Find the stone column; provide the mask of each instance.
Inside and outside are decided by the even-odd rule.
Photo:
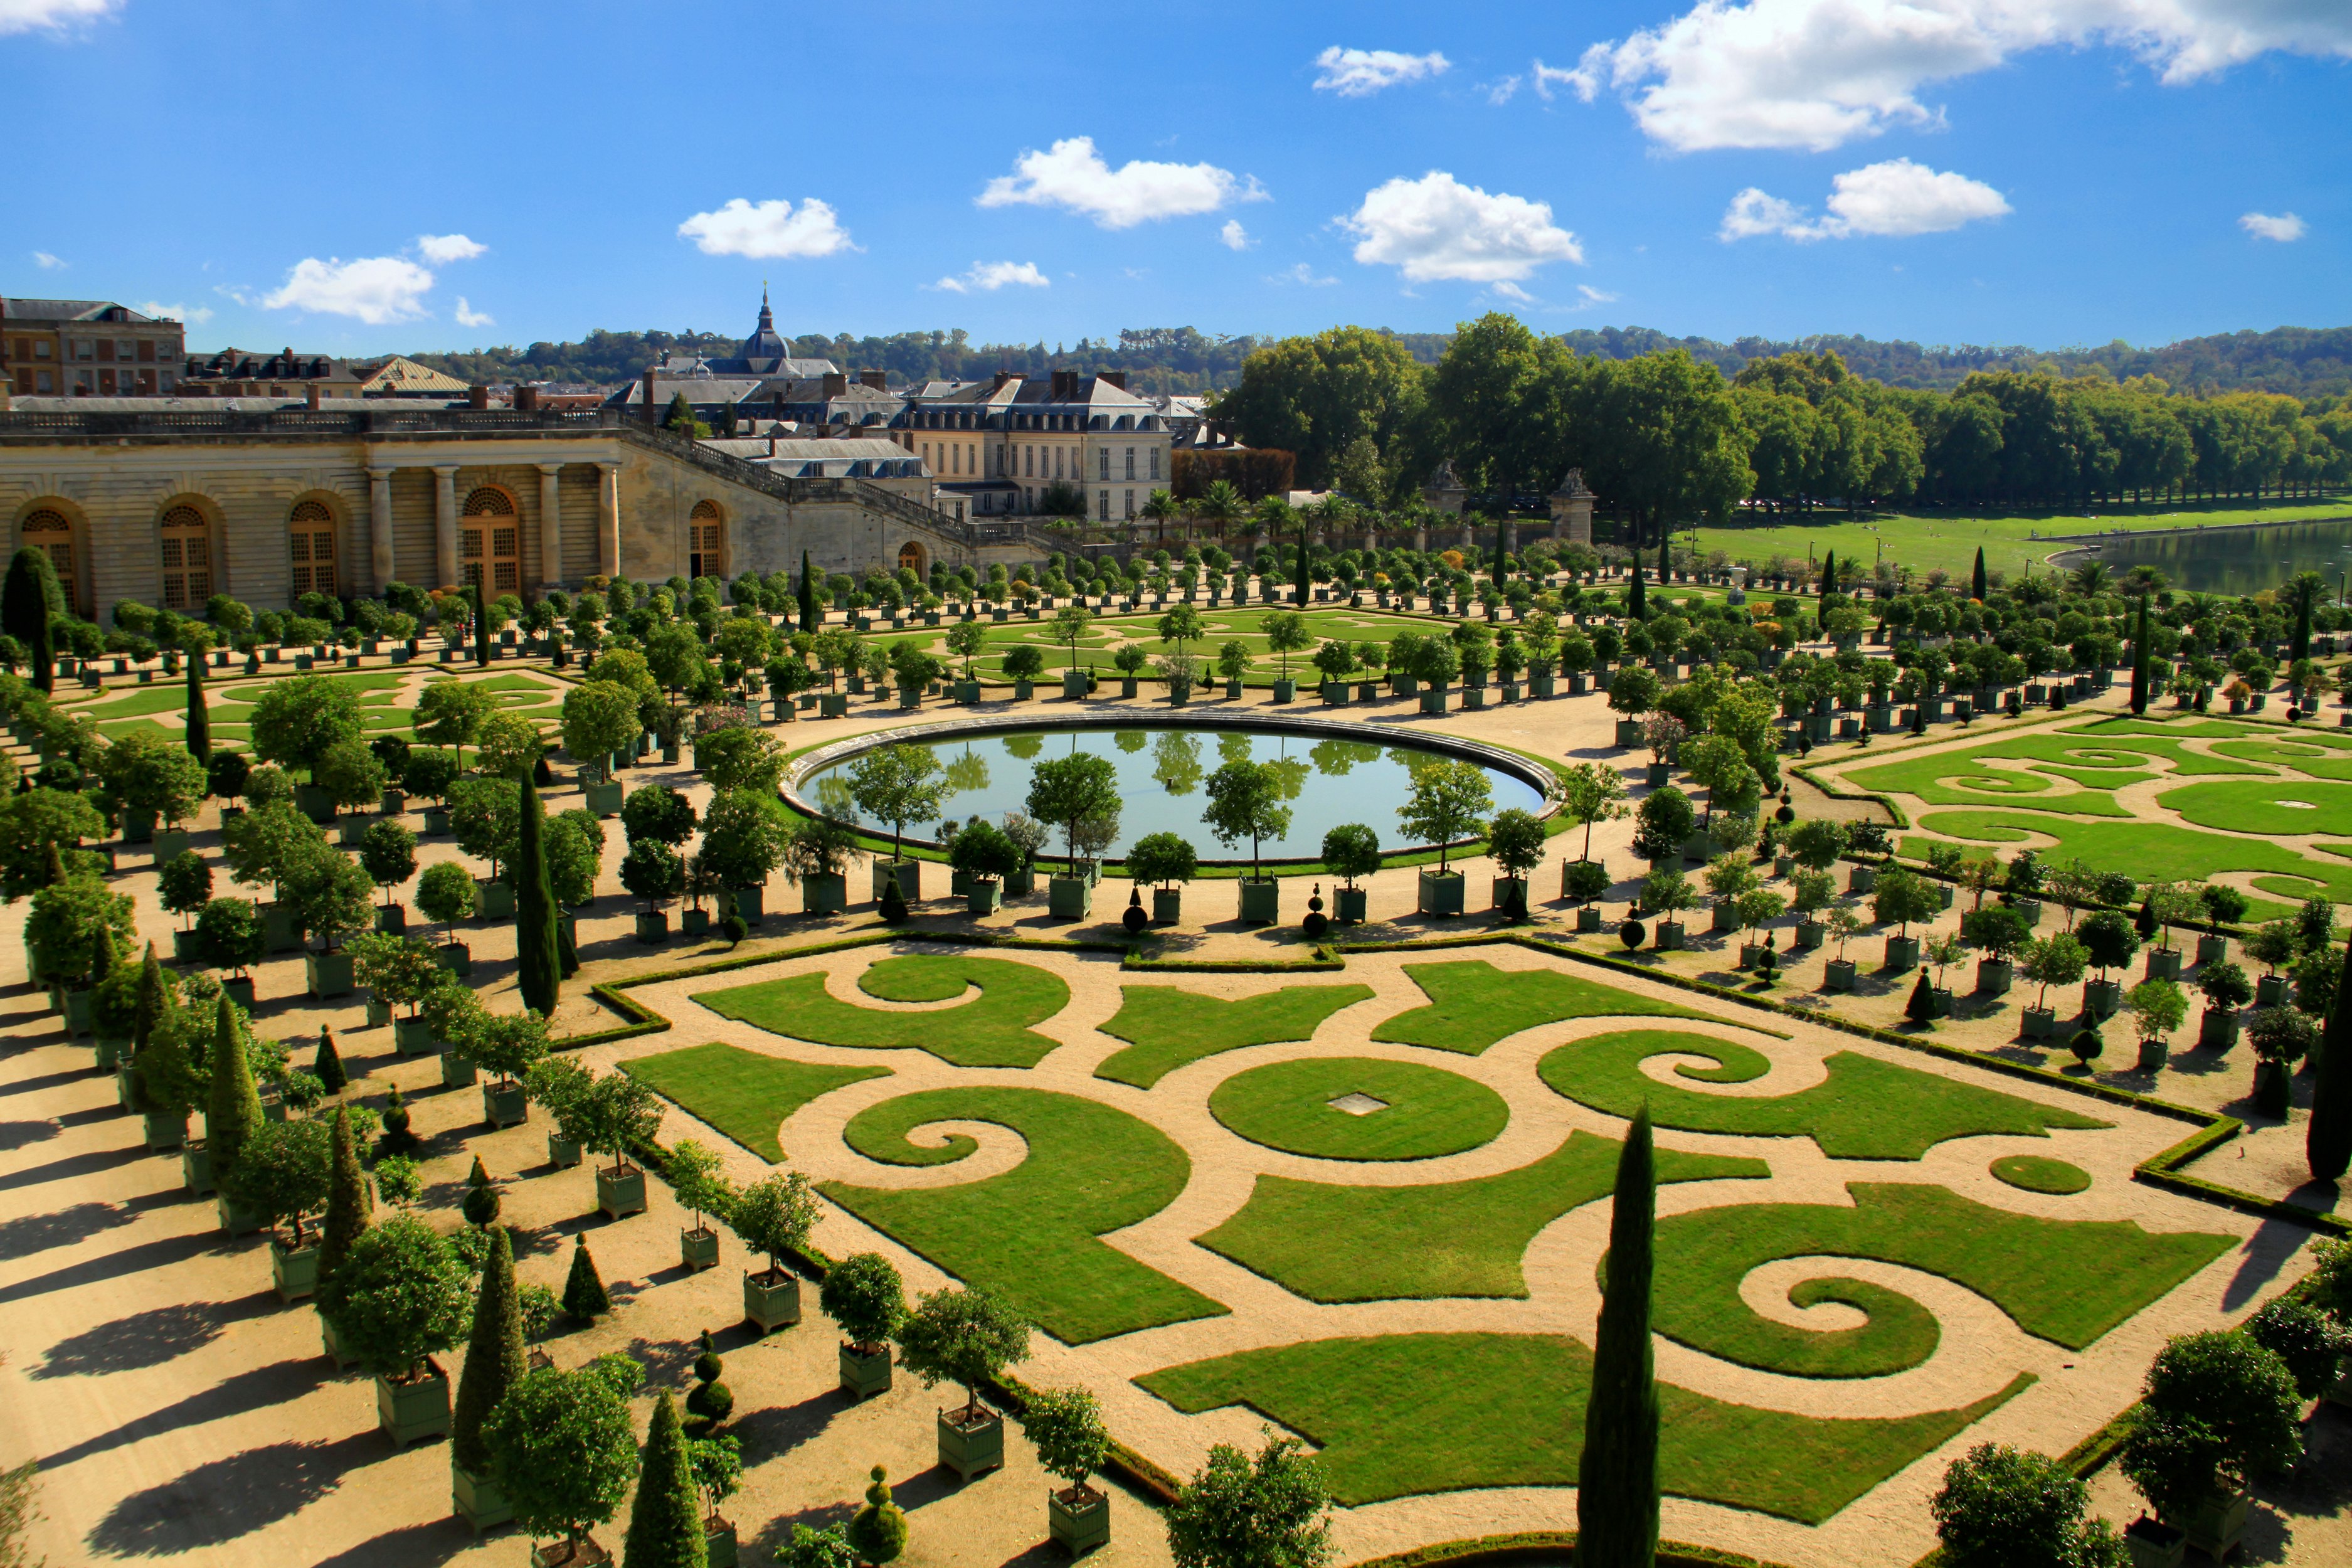
[[[619,479],[621,465],[616,462],[599,462],[598,570],[601,574],[608,578],[617,575],[620,570],[620,501]]]
[[[436,555],[436,586],[450,587],[459,584],[457,508],[454,481],[459,467],[456,465],[435,465]]]
[[[563,465],[557,463],[537,464],[541,475],[540,503],[541,563],[539,575],[542,593],[560,584],[562,574],[562,527],[561,510],[560,478]]]
[[[367,470],[370,485],[370,528],[371,559],[374,592],[380,595],[395,575],[391,486],[394,468],[371,467]]]

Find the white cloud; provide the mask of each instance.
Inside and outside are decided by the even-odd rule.
[[[415,262],[396,256],[352,260],[305,258],[290,269],[282,287],[258,300],[261,308],[293,309],[354,317],[365,324],[377,325],[423,317],[422,296],[433,287],[434,274]]]
[[[1334,286],[1339,281],[1336,277],[1317,274],[1310,263],[1301,261],[1281,273],[1268,276],[1265,281],[1277,284],[1297,284],[1313,288]]]
[[[1337,221],[1360,238],[1353,258],[1364,265],[1396,265],[1408,283],[1448,279],[1485,284],[1525,279],[1544,263],[1583,260],[1582,247],[1574,234],[1554,226],[1549,205],[1462,184],[1451,174],[1434,170],[1415,181],[1396,178],[1368,193],[1356,212]]]
[[[1152,220],[1213,212],[1233,202],[1266,199],[1255,177],[1241,177],[1207,163],[1186,164],[1131,160],[1114,172],[1097,152],[1090,136],[1056,141],[1048,152],[1024,151],[1016,161],[1014,174],[992,178],[975,203],[983,208],[1018,205],[1059,206],[1092,218],[1101,227],[1118,230]]]
[[[1524,304],[1533,304],[1536,299],[1525,289],[1514,283],[1505,280],[1491,284],[1491,291],[1498,296]]]
[[[460,233],[441,236],[425,235],[418,237],[415,247],[426,261],[436,265],[476,258],[487,252],[487,247]]]
[[[175,320],[193,326],[199,326],[213,319],[215,311],[209,308],[200,306],[192,308],[180,303],[166,303],[152,300],[134,304],[131,308],[148,316],[167,320]]]
[[[1582,89],[1583,79],[1579,69],[1549,67],[1538,58],[1532,61],[1529,76],[1535,89],[1540,97],[1549,101],[1554,97],[1554,88],[1566,88],[1577,90],[1589,101],[1591,95]]]
[[[472,310],[467,298],[461,295],[457,301],[454,318],[457,324],[470,328],[495,326],[495,319],[488,314]]]
[[[2275,216],[2249,211],[2239,218],[2241,227],[2255,237],[2283,243],[2289,243],[2304,237],[2307,228],[2305,222],[2292,211]]]
[[[1032,262],[977,262],[961,277],[942,277],[929,288],[963,294],[974,290],[993,291],[1011,285],[1036,288],[1050,287],[1050,279]]]
[[[121,0],[0,0],[0,36],[42,30],[64,34],[79,26],[109,16],[121,7]]]
[[[1615,303],[1620,298],[1619,294],[1604,291],[1588,285],[1580,284],[1576,287],[1585,304]]]
[[[2273,50],[2352,58],[2352,9],[2335,0],[1701,0],[1686,14],[1621,41],[1592,45],[1566,79],[1588,102],[1606,86],[1622,95],[1645,134],[1676,151],[1727,147],[1827,150],[1897,124],[1936,124],[1943,115],[1918,97],[1928,85],[1996,68],[2016,55],[2045,47],[2105,45],[2129,50],[2171,85],[2191,81]],[[1559,78],[1538,68],[1539,91]]]
[[[811,196],[797,205],[781,198],[754,204],[738,196],[714,211],[694,214],[677,226],[678,237],[691,238],[704,254],[765,258],[814,258],[856,248],[829,204]]]
[[[1937,171],[1902,157],[1834,175],[1826,217],[1808,221],[1802,208],[1751,186],[1738,194],[1727,209],[1717,237],[1727,242],[1775,233],[1801,241],[1865,237],[1903,237],[1953,230],[1971,222],[2004,216],[2013,209],[1993,187],[1954,173]]]
[[[1523,78],[1514,73],[1485,86],[1484,90],[1488,100],[1492,105],[1500,106],[1510,101],[1522,84]]]
[[[1314,61],[1320,72],[1312,85],[1316,90],[1334,92],[1342,97],[1368,97],[1388,88],[1441,75],[1450,68],[1451,62],[1440,52],[1414,56],[1389,50],[1368,50],[1333,47],[1323,51]]]
[[[37,267],[43,269],[62,269],[69,265],[56,255],[45,251],[36,250],[31,255]]]
[[[1221,242],[1230,249],[1240,251],[1249,248],[1254,242],[1244,226],[1238,219],[1229,219],[1221,228],[1219,236]]]

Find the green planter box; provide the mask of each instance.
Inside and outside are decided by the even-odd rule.
[[[1580,934],[1598,933],[1604,929],[1603,916],[1600,909],[1593,905],[1581,905],[1576,911],[1576,931]]]
[[[1856,865],[1850,868],[1846,891],[1851,893],[1863,894],[1872,892],[1874,889],[1877,873],[1875,867]]]
[[[322,786],[304,784],[296,785],[296,806],[315,823],[323,825],[332,820],[336,811],[336,804],[331,794]]]
[[[1434,688],[1419,694],[1419,711],[1426,715],[1444,715],[1447,710],[1447,690],[1443,688]]]
[[[2188,1542],[2187,1532],[2144,1514],[2121,1532],[2132,1568],[2183,1568]]]
[[[450,831],[447,809],[444,806],[435,805],[426,807],[424,813],[425,831],[427,836],[446,834]]]
[[[392,1005],[372,994],[364,1001],[366,1027],[388,1026],[393,1022]]]
[[[64,991],[62,1011],[68,1036],[94,1034],[94,991],[88,989]]]
[[[689,909],[680,912],[680,926],[682,934],[689,939],[699,940],[707,935],[712,924],[712,917],[709,910],[701,909]]]
[[[1368,903],[1368,890],[1360,888],[1341,888],[1335,890],[1336,919],[1342,923],[1361,923],[1365,921]]]
[[[2234,1046],[2239,1037],[2240,1018],[2236,1011],[2209,1005],[2201,1011],[2198,1046],[2225,1051]]]
[[[1897,936],[1885,938],[1883,966],[1888,971],[1900,973],[1908,972],[1918,965],[1919,958],[1919,939]]]
[[[892,1385],[892,1355],[887,1344],[881,1345],[869,1355],[850,1343],[843,1342],[838,1351],[839,1385],[842,1391],[859,1401],[887,1391]]]
[[[902,898],[909,903],[919,902],[923,896],[921,890],[921,861],[909,859],[893,861],[877,858],[870,863],[872,898],[877,901],[882,898],[892,872],[896,871]]]
[[[2163,1521],[2185,1531],[2189,1544],[2218,1562],[2239,1545],[2252,1498],[2249,1493],[2240,1492],[2226,1498],[2209,1498],[2180,1519],[2158,1515]]]
[[[1273,682],[1273,702],[1276,704],[1286,704],[1295,700],[1297,692],[1297,682],[1291,679],[1278,678]]]
[[[293,910],[276,903],[263,904],[266,951],[272,954],[294,952],[303,945],[305,933]]]
[[[976,879],[971,880],[966,890],[967,914],[977,919],[997,913],[1003,906],[1003,883],[996,879]]]
[[[1062,677],[1063,696],[1067,700],[1079,700],[1087,698],[1089,689],[1089,679],[1085,670],[1066,670]]]
[[[2085,984],[2084,995],[2085,1009],[2097,1020],[2111,1018],[2120,1007],[2123,989],[2120,982],[2094,980]]]
[[[289,1250],[273,1237],[269,1243],[274,1286],[282,1302],[289,1303],[315,1295],[318,1283],[320,1248],[314,1244]]]
[[[705,1520],[706,1568],[740,1568],[740,1549],[736,1523],[714,1515]]]
[[[1154,889],[1152,895],[1152,921],[1158,924],[1176,924],[1181,921],[1182,891],[1181,888],[1170,889]]]
[[[428,1021],[422,1017],[395,1018],[392,1025],[395,1052],[399,1058],[414,1058],[433,1054],[436,1047]]]
[[[320,1321],[323,1353],[333,1363],[339,1374],[354,1363],[356,1357],[346,1352],[331,1322],[320,1315]]]
[[[235,1204],[224,1194],[215,1193],[215,1198],[216,1219],[220,1229],[232,1237],[250,1234],[262,1228],[263,1222],[261,1216],[249,1213]]]
[[[1857,964],[1852,960],[1831,960],[1825,964],[1824,984],[1832,991],[1849,992],[1853,990],[1857,978]]]
[[[2006,960],[1980,959],[1977,965],[1976,990],[1978,994],[1991,996],[2006,995],[2010,991],[2014,980],[2014,964]]]
[[[479,1478],[452,1464],[452,1510],[467,1524],[478,1538],[489,1529],[513,1521],[511,1505],[495,1483],[485,1478]]]
[[[370,825],[363,817],[349,816],[341,819],[337,826],[338,842],[343,847],[359,847],[362,843],[365,831]]]
[[[2047,1007],[2026,1007],[2021,1013],[2021,1030],[2026,1038],[2043,1039],[2054,1037],[2058,1032],[2058,1025],[2054,1010]]]
[[[801,1282],[797,1276],[784,1270],[762,1271],[743,1274],[743,1321],[755,1326],[763,1333],[798,1323],[803,1317]]]
[[[546,1136],[549,1163],[554,1169],[576,1168],[582,1162],[582,1145],[576,1142],[562,1138],[557,1132],[550,1131]]]
[[[843,913],[847,907],[846,875],[835,873],[804,876],[802,880],[803,910],[811,915],[826,915]]]
[[[190,834],[184,828],[163,828],[156,831],[153,836],[152,845],[154,864],[159,868],[187,851],[190,847]]]
[[[2158,947],[2147,950],[2144,978],[2178,981],[2182,968],[2182,955],[2179,950]]]
[[[1088,918],[1091,913],[1094,888],[1091,880],[1084,877],[1055,876],[1048,882],[1049,914],[1052,918],[1075,921]]]
[[[256,1005],[256,981],[250,976],[241,977],[232,976],[222,980],[223,993],[250,1013]]]
[[[375,929],[380,932],[390,934],[404,934],[407,929],[406,911],[404,905],[390,904],[377,907],[375,910]]]
[[[209,1155],[202,1140],[189,1140],[181,1144],[184,1187],[190,1195],[200,1198],[213,1194],[215,1190],[211,1172]]]
[[[1465,910],[1466,880],[1460,872],[1424,870],[1419,873],[1418,913],[1430,916],[1459,916]]]
[[[620,813],[625,793],[624,786],[615,780],[588,784],[583,790],[585,808],[599,817],[614,817]]]
[[[399,1384],[381,1377],[376,1380],[380,1427],[400,1449],[423,1437],[446,1435],[450,1426],[450,1392],[448,1381],[437,1363],[428,1361],[428,1374]]]
[[[440,1053],[441,1082],[443,1088],[451,1089],[472,1086],[478,1080],[478,1068],[471,1059],[454,1050],[445,1049]]]
[[[496,921],[513,920],[515,913],[515,901],[512,888],[502,880],[487,880],[477,879],[477,918]]]
[[[715,1231],[706,1227],[699,1230],[680,1230],[680,1254],[682,1266],[690,1270],[698,1271],[716,1267],[719,1259],[719,1238]]]
[[[1048,1489],[1049,1539],[1065,1548],[1074,1558],[1108,1544],[1110,1510],[1108,1494],[1084,1488],[1075,1502],[1066,1500],[1063,1491]]]
[[[1273,879],[1244,879],[1238,881],[1238,917],[1244,924],[1271,924],[1279,919],[1279,882]]]
[[[331,952],[305,952],[308,991],[310,996],[320,999],[348,995],[354,990],[354,962],[352,954],[346,949]]]
[[[764,886],[729,889],[727,892],[734,900],[736,910],[750,926],[757,927],[764,922]]]
[[[937,1422],[938,1462],[941,1468],[954,1470],[961,1480],[968,1483],[975,1476],[1003,1465],[1003,1425],[1002,1417],[983,1408],[978,1418],[967,1424],[952,1417],[961,1416],[962,1412],[940,1412]]]
[[[142,1135],[145,1146],[150,1152],[162,1152],[185,1147],[188,1118],[184,1114],[174,1116],[167,1113],[149,1112],[142,1116]]]
[[[481,1091],[485,1122],[499,1129],[528,1121],[530,1102],[527,1091],[520,1081],[509,1080],[502,1083],[496,1081],[484,1085]]]
[[[644,1212],[646,1206],[646,1176],[643,1171],[632,1168],[617,1173],[598,1170],[595,1174],[598,1207],[611,1218],[616,1220],[628,1215]]]
[[[666,942],[668,934],[668,921],[666,910],[639,911],[635,918],[635,938],[640,944],[654,945]]]

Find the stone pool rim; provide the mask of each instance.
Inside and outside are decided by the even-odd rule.
[[[883,829],[834,817],[801,794],[801,787],[814,773],[883,745],[987,734],[1059,730],[1244,730],[1315,739],[1353,740],[1387,747],[1408,746],[1469,762],[1508,774],[1533,788],[1541,798],[1534,816],[1547,822],[1561,809],[1564,789],[1549,763],[1505,747],[1435,731],[1401,731],[1391,724],[1246,713],[1220,713],[1171,709],[1134,720],[1064,712],[1026,715],[1003,714],[936,721],[875,731],[817,746],[791,759],[778,787],[787,805],[807,816],[830,819],[866,837],[887,840]],[[1264,858],[1260,863],[1272,870],[1321,864],[1317,857]],[[1383,857],[1438,851],[1438,843],[1384,845]],[[937,839],[909,832],[903,837],[906,848],[944,852]],[[1198,862],[1203,868],[1249,868],[1250,858],[1213,858],[1204,856]],[[1484,834],[1442,846],[1451,853],[1484,842]],[[1040,865],[1063,858],[1041,852]]]

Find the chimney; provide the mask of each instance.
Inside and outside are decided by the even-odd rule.
[[[489,396],[488,385],[478,384],[470,385],[467,392],[467,408],[475,410],[487,410],[489,406]]]
[[[1126,390],[1126,372],[1097,372],[1097,379],[1108,384],[1123,392]]]
[[[656,404],[656,372],[650,367],[644,372],[645,419],[649,427],[660,424],[661,412]]]
[[[887,390],[886,372],[879,369],[869,369],[859,372],[859,381],[866,386],[877,390]]]
[[[822,397],[830,399],[843,395],[846,391],[847,380],[845,374],[836,372],[824,374],[822,384]]]
[[[538,412],[540,405],[540,390],[537,386],[519,385],[514,390],[512,405],[518,412]]]
[[[1022,379],[1019,374],[1007,370],[1000,370],[994,373],[992,386],[992,393],[1001,390],[1009,384]]]
[[[1055,402],[1068,401],[1076,395],[1076,372],[1057,369],[1052,373],[1051,399]]]
[[[322,389],[320,382],[313,380],[306,385],[306,405],[308,408],[314,411],[321,407]]]

